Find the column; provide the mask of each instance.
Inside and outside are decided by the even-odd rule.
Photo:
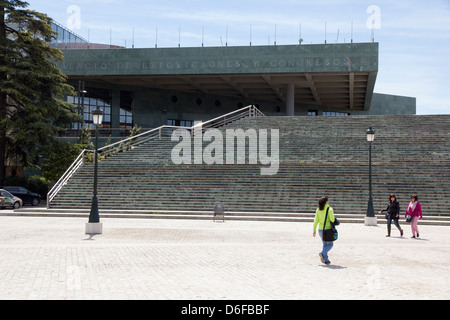
[[[112,89],[111,114],[111,125],[112,129],[111,131],[112,137],[119,137],[120,135],[120,90],[114,89],[113,91]]]
[[[286,115],[289,116],[294,116],[295,114],[295,84],[291,83],[292,84],[287,84],[287,88],[286,107]]]

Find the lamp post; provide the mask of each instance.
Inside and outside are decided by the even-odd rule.
[[[77,122],[77,137],[80,137],[80,128],[81,124],[83,121],[84,107],[84,103],[85,95],[87,92],[85,89],[85,82],[80,80],[79,79],[78,86],[78,96],[77,94],[78,100],[77,106],[78,108],[78,115],[82,116],[81,117],[81,120]]]
[[[97,107],[97,109],[92,112],[93,116],[93,122],[95,126],[95,142],[94,165],[94,184],[92,201],[90,213],[89,217],[89,221],[86,225],[86,234],[102,234],[102,223],[100,223],[100,220],[98,206],[97,188],[98,172],[98,127],[102,124],[103,116],[103,111]]]
[[[365,218],[365,225],[368,226],[377,226],[377,218],[375,215],[373,203],[372,190],[372,143],[374,142],[375,138],[375,133],[374,129],[371,127],[366,132],[367,136],[367,140],[369,143],[369,197],[366,217]]]

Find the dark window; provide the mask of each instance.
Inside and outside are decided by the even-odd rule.
[[[77,123],[73,123],[72,127],[72,131],[78,130],[83,127],[94,128],[92,113],[95,109],[100,108],[103,112],[103,117],[102,128],[111,128],[111,90],[102,89],[96,88],[85,87],[84,100],[83,97],[83,93],[80,92],[78,96],[68,96],[66,101],[80,107],[82,115],[83,120],[83,124]]]
[[[133,104],[134,96],[133,92],[127,91],[121,91],[120,98],[120,125],[121,129],[131,130],[133,126]]]
[[[349,113],[337,112],[323,112],[323,116],[349,116]]]
[[[192,127],[194,125],[194,121],[188,120],[177,120],[171,119],[167,121],[167,125],[172,126],[190,127]]]

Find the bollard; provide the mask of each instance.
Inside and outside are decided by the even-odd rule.
[[[222,221],[223,223],[225,219],[224,218],[225,212],[224,205],[221,203],[217,203],[215,204],[214,213],[214,221],[215,223],[218,216],[222,216]]]

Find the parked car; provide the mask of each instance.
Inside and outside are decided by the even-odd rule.
[[[13,195],[7,191],[3,189],[0,189],[0,208],[5,208],[9,207],[15,209],[19,209],[23,204],[22,200],[19,198]]]
[[[37,206],[40,202],[40,195],[36,193],[34,193],[23,187],[11,186],[7,186],[3,188],[5,189],[4,190],[8,191],[15,196],[23,200],[23,204],[30,204],[34,206]]]

